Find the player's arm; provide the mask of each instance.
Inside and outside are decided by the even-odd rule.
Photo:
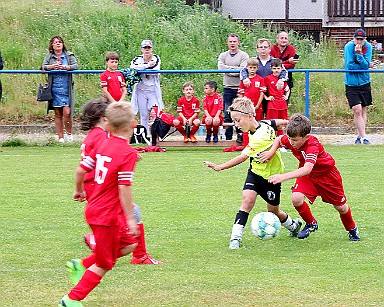
[[[75,191],[73,194],[73,199],[76,201],[82,202],[85,201],[85,197],[86,197],[84,189],[84,177],[86,172],[85,168],[84,170],[81,166],[78,166],[75,172]]]
[[[263,100],[265,96],[266,95],[262,92],[260,92],[260,95],[257,103],[255,107],[256,110],[260,108],[258,107],[260,107]]]
[[[288,86],[287,85],[285,92],[284,97],[283,95],[284,100],[288,100],[290,94],[290,90]]]
[[[280,137],[276,137],[273,144],[272,144],[271,148],[267,151],[265,151],[261,153],[260,154],[259,160],[264,163],[267,163],[272,157],[276,152],[280,146]]]
[[[282,174],[278,174],[271,176],[268,180],[270,183],[277,184],[285,181],[290,179],[302,177],[310,174],[314,166],[314,164],[310,162],[305,162],[304,166],[301,167],[293,171],[286,173]]]
[[[124,87],[121,87],[122,95],[120,99],[120,101],[124,101],[126,97],[127,93],[127,89],[126,86],[122,86]]]
[[[102,91],[104,96],[107,98],[108,102],[115,102],[115,101],[111,94],[108,92],[107,87],[102,87]]]
[[[248,156],[244,154],[240,154],[240,155],[222,164],[218,165],[208,161],[204,161],[204,164],[209,167],[215,170],[215,171],[219,171],[233,167],[247,160],[248,158]]]
[[[132,194],[131,187],[128,185],[119,185],[119,194],[120,202],[126,217],[128,226],[132,235],[136,236],[139,234],[136,219],[134,216],[132,202]]]

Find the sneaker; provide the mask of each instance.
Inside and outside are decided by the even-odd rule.
[[[92,252],[95,252],[96,244],[94,236],[91,232],[90,234],[88,234],[84,235],[84,239],[83,239],[85,244],[89,247]]]
[[[303,229],[299,232],[298,232],[297,236],[299,239],[303,239],[307,238],[310,234],[312,232],[316,231],[318,228],[318,223],[315,221],[314,223],[306,224]]]
[[[74,139],[72,134],[66,134],[64,135],[65,141],[70,143],[73,142]]]
[[[132,258],[130,263],[133,264],[151,264],[155,265],[164,264],[164,262],[159,261],[155,259],[151,256],[149,254],[145,254],[144,256],[139,258],[133,257]]]
[[[294,221],[295,225],[296,223],[296,227],[292,232],[291,230],[289,235],[292,237],[297,237],[298,234],[302,225],[302,222],[300,218],[296,218]]]
[[[218,136],[217,134],[213,134],[213,142],[216,143],[219,141]]]
[[[370,145],[370,143],[368,139],[364,138],[363,140],[363,144],[366,145]]]
[[[183,142],[186,143],[189,141],[188,137],[186,136],[184,136]]]
[[[205,141],[208,143],[212,142],[211,141],[211,134],[207,134],[206,137]]]
[[[80,259],[73,259],[69,261],[66,264],[67,269],[70,274],[71,279],[73,284],[76,285],[80,280],[84,274],[84,273],[86,269],[82,264]]]
[[[59,138],[58,141],[60,143],[64,143],[64,141],[65,143],[64,138]]]
[[[243,143],[243,137],[242,133],[238,133],[237,136],[236,143],[241,144]]]
[[[190,139],[192,143],[196,143],[197,141],[196,137],[193,135],[192,136],[191,134]]]
[[[361,144],[361,138],[359,135],[355,141],[355,144]]]
[[[360,236],[357,226],[356,227],[349,231],[349,240],[352,241],[360,241]]]
[[[83,306],[80,301],[72,300],[67,296],[69,295],[65,295],[61,300],[58,306],[73,307],[83,307]]]
[[[231,240],[230,241],[229,248],[232,249],[239,249],[240,247],[240,243],[242,242],[238,239],[233,239]]]

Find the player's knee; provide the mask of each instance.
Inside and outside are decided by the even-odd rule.
[[[292,204],[296,207],[301,206],[303,204],[304,200],[304,195],[300,193],[295,192],[293,193],[292,194]]]

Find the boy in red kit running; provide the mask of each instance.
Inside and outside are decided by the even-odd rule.
[[[267,110],[266,119],[288,119],[287,100],[289,96],[290,90],[286,82],[284,82],[284,86],[282,90],[277,89],[276,85],[279,80],[279,76],[283,68],[281,59],[272,59],[271,64],[272,74],[268,76],[264,79],[268,94],[264,97],[268,102]],[[279,135],[283,135],[283,130],[279,129],[277,133]]]
[[[318,224],[305,200],[305,196],[312,204],[317,196],[321,196],[322,200],[327,203],[332,204],[339,213],[340,217],[345,229],[349,232],[349,241],[360,241],[360,236],[356,225],[353,219],[350,208],[347,203],[340,173],[335,165],[335,161],[331,155],[325,151],[322,145],[316,137],[309,134],[311,130],[311,124],[308,118],[300,114],[294,114],[287,125],[286,134],[276,139],[274,144],[271,149],[263,154],[262,161],[268,161],[273,155],[280,144],[291,150],[293,154],[299,161],[299,166],[297,170],[282,174],[278,174],[272,175],[269,179],[270,183],[277,184],[290,179],[297,178],[295,184],[292,189],[292,201],[295,208],[306,223],[305,227],[298,233],[297,238],[302,239],[307,238],[310,234],[318,229]]]
[[[256,74],[257,68],[258,70],[259,62],[256,57],[252,57],[247,60],[248,77],[250,81],[250,86],[247,88],[241,80],[238,91],[238,96],[242,98],[242,97],[246,97],[250,99],[253,103],[256,111],[256,117],[255,117],[257,121],[264,119],[264,116],[261,103],[264,97],[264,93],[266,90],[265,84],[263,78]]]
[[[216,92],[217,88],[217,83],[214,81],[209,81],[204,84],[204,90],[205,96],[203,102],[204,115],[202,119],[203,124],[205,124],[206,128],[206,137],[205,141],[210,144],[211,140],[212,134],[213,132],[213,142],[218,142],[218,137],[219,127],[223,124],[224,118],[222,113],[223,111],[223,103],[222,96]]]
[[[173,120],[174,127],[183,135],[185,144],[189,140],[193,143],[197,142],[197,138],[193,135],[198,131],[200,125],[200,121],[198,117],[200,110],[200,103],[198,99],[194,95],[194,86],[192,82],[186,82],[183,86],[182,92],[186,95],[178,99],[178,103],[177,110],[179,117]],[[187,133],[183,126],[189,126],[191,129],[188,136]]]
[[[80,119],[80,126],[81,130],[86,131],[90,130],[83,142],[81,146],[81,157],[84,160],[90,155],[94,149],[107,139],[106,129],[107,127],[107,122],[104,114],[107,107],[108,103],[101,100],[93,100],[84,105]],[[163,262],[155,260],[154,258],[147,253],[146,247],[144,226],[141,220],[140,208],[134,203],[134,212],[140,233],[137,238],[138,244],[132,253],[131,264],[163,264]],[[84,189],[86,193],[86,199],[89,200],[95,184],[94,179],[94,170],[85,174],[84,181]],[[77,270],[84,271],[85,269],[81,260],[75,259],[67,263],[67,267],[72,276]],[[96,246],[94,235],[92,233],[84,235],[84,240],[93,252]]]
[[[74,200],[82,202],[86,199],[84,188],[84,179],[85,173],[95,170],[95,185],[85,209],[85,217],[94,234],[97,243],[95,252],[82,261],[87,268],[81,278],[68,294],[61,299],[59,306],[82,306],[81,301],[100,283],[103,276],[114,267],[117,258],[130,253],[137,246],[135,237],[138,233],[138,228],[133,212],[131,185],[133,181],[135,165],[138,159],[137,151],[128,144],[132,134],[135,121],[131,105],[125,102],[113,102],[106,108],[106,115],[111,132],[111,137],[106,140],[93,151],[91,155],[82,160],[75,173],[75,191],[73,195]]]
[[[117,69],[119,61],[119,55],[114,52],[106,52],[106,62],[107,68],[100,76],[100,85],[101,85],[104,97],[109,103],[117,101],[124,101],[127,93],[127,90],[124,77],[121,72],[118,72]]]

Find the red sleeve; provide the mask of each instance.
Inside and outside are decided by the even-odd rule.
[[[219,108],[220,110],[224,110],[223,100],[221,95],[219,94],[218,93]]]
[[[107,87],[108,83],[107,81],[107,77],[104,71],[100,76],[100,83],[101,87]]]
[[[240,82],[237,93],[240,94],[244,95],[244,91],[245,87],[242,80],[241,82],[240,80]]]
[[[138,155],[136,150],[132,150],[126,155],[125,155],[123,163],[120,168],[118,172],[118,184],[121,185],[128,185],[128,186],[132,185],[134,177],[134,171],[136,163],[138,159]]]
[[[264,78],[260,77],[260,92],[266,92],[267,90],[265,80]]]
[[[182,111],[182,102],[184,97],[182,97],[178,99],[177,109],[177,113],[181,113]]]

